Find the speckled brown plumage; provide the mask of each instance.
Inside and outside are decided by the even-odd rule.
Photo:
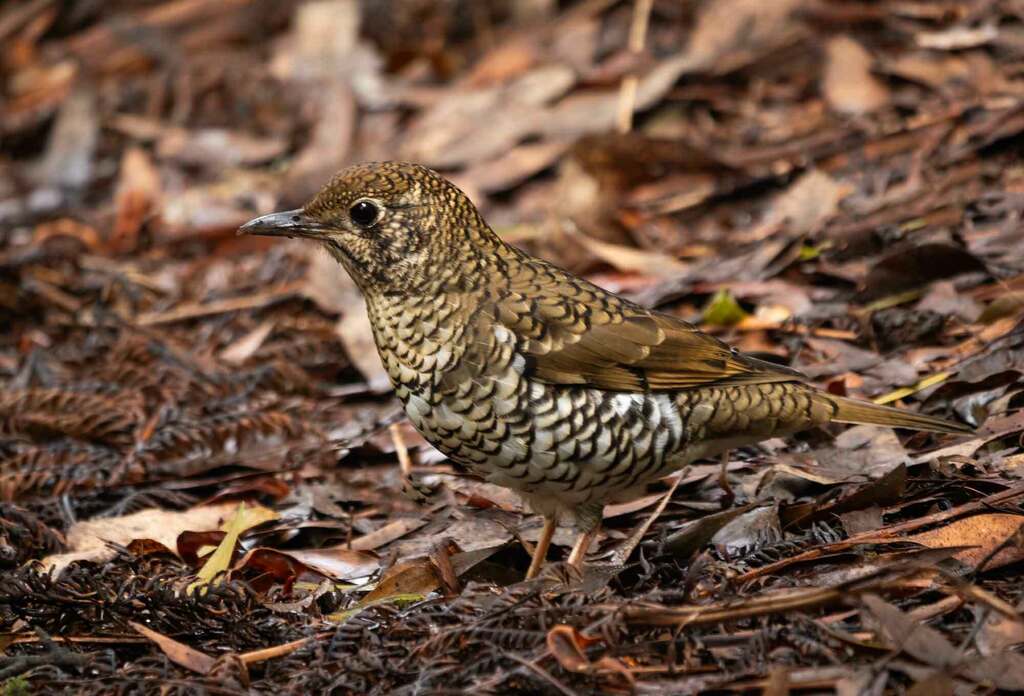
[[[939,419],[828,395],[806,383],[800,373],[746,356],[675,317],[647,310],[500,241],[464,194],[438,174],[417,165],[391,162],[358,165],[341,172],[303,209],[261,217],[242,227],[245,232],[305,237],[317,240],[345,267],[363,291],[381,359],[413,425],[437,448],[492,482],[517,490],[548,520],[567,514],[585,531],[597,526],[602,506],[694,460],[734,447],[836,421],[872,423],[946,432],[963,432],[966,428]]]

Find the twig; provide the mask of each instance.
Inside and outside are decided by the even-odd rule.
[[[299,639],[271,647],[255,650],[240,654],[239,657],[245,665],[250,665],[286,655],[297,650],[313,640],[326,638],[332,636],[333,632],[323,632],[313,636]]]
[[[57,644],[52,637],[40,628],[36,627],[35,631],[40,641],[46,648],[46,653],[37,655],[22,655],[10,657],[0,657],[0,680],[5,680],[17,676],[38,666],[48,665],[63,668],[85,668],[97,656],[93,653],[79,653],[71,651]]]
[[[134,323],[141,326],[149,326],[174,322],[243,310],[258,309],[292,298],[299,294],[298,283],[290,283],[271,290],[247,296],[231,298],[204,303],[187,302],[177,305],[174,309],[164,312],[142,312],[134,318]]]
[[[628,539],[612,553],[613,562],[619,565],[624,565],[652,524],[660,515],[673,495],[682,479],[681,475],[675,477],[671,487],[661,499],[655,509]]]
[[[633,115],[635,108],[639,77],[635,74],[629,74],[623,78],[620,89],[617,125],[620,133],[628,133],[632,128]],[[653,0],[635,0],[633,15],[628,42],[628,50],[635,55],[640,53],[644,50]]]

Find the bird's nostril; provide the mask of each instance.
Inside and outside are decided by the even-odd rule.
[[[294,215],[290,218],[293,223],[297,223],[300,222],[300,218],[298,215]]]

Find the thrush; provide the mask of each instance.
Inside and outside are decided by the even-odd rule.
[[[356,165],[337,174],[304,208],[257,217],[240,228],[240,233],[306,238],[317,242],[347,270],[363,293],[379,355],[409,419],[429,443],[486,480],[517,491],[545,521],[527,576],[538,574],[559,519],[569,518],[581,532],[568,560],[578,567],[600,523],[604,504],[637,495],[645,485],[693,461],[741,446],[834,422],[870,424],[946,433],[970,432],[968,427],[934,417],[837,396],[814,387],[797,371],[744,354],[677,317],[644,308],[500,240],[464,193],[440,175],[416,164],[385,162]]]

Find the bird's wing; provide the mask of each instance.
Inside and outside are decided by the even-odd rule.
[[[512,290],[494,306],[493,319],[515,334],[527,359],[527,369],[538,379],[557,384],[577,384],[621,391],[674,390],[713,384],[746,384],[805,380],[799,372],[745,355],[681,319],[641,308],[584,281],[566,274],[546,283],[533,282],[531,287]]]

